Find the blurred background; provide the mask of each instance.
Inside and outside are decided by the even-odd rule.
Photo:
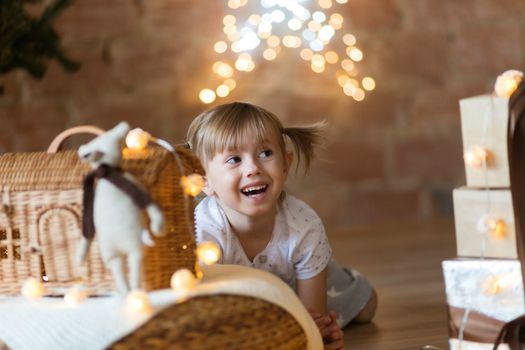
[[[63,53],[81,66],[76,72],[69,73],[54,59],[46,60],[47,70],[42,79],[36,79],[23,69],[11,69],[0,74],[0,152],[44,151],[55,135],[69,127],[86,124],[110,128],[122,119],[172,143],[183,143],[188,125],[194,117],[211,106],[236,100],[255,103],[277,114],[285,125],[297,125],[326,120],[325,144],[307,175],[299,174],[289,181],[289,191],[311,204],[318,212],[329,229],[355,228],[384,223],[453,217],[451,189],[465,184],[458,101],[462,98],[491,92],[497,75],[508,69],[525,70],[525,0],[307,0],[303,1],[165,0],[74,0],[53,21]],[[258,24],[264,14],[292,2],[299,4],[313,15],[318,10],[327,18],[318,17],[321,27],[307,26],[313,17],[303,22],[301,28],[281,31],[279,44],[273,43],[263,34],[257,47],[249,49],[252,63],[236,68],[235,59],[240,53],[222,52],[220,41],[230,44],[224,29],[234,14],[238,31],[249,20]],[[325,34],[334,39],[322,49],[308,42],[304,29],[317,33],[337,13],[333,24],[336,30]],[[214,90],[227,79],[234,79],[235,87],[224,97],[218,97],[208,105],[198,95],[204,88]],[[33,1],[25,5],[28,13],[38,17],[51,2]],[[337,53],[337,62],[314,65],[308,55],[323,54],[326,61],[336,60],[325,55],[329,50]],[[231,71],[221,78],[212,68],[215,62],[228,63]],[[284,38],[287,34],[302,38],[302,47],[292,42],[285,45]],[[355,88],[343,90],[342,86],[348,79],[355,79]],[[364,77],[372,77],[375,87],[365,86]],[[275,29],[281,14],[273,18]]]

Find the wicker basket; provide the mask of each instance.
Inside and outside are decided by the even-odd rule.
[[[9,153],[0,156],[0,278],[0,294],[14,295],[19,293],[22,284],[29,276],[45,280],[46,294],[55,295],[63,294],[65,288],[82,281],[93,294],[103,294],[115,290],[111,275],[105,268],[101,259],[96,238],[93,243],[85,266],[75,266],[74,259],[78,243],[81,238],[82,206],[82,181],[89,168],[79,160],[75,151],[70,150],[53,153],[66,137],[82,132],[100,133],[101,129],[80,127],[61,133],[50,145],[51,153],[40,152],[32,153]],[[142,284],[145,290],[168,288],[171,275],[178,268],[187,268],[194,271],[195,263],[195,240],[193,228],[193,200],[185,196],[179,184],[181,175],[201,172],[200,162],[185,148],[177,148],[176,152],[170,152],[159,147],[150,147],[142,151],[124,150],[122,168],[137,178],[163,210],[168,230],[167,236],[155,238],[155,247],[145,247]]]
[[[234,295],[215,295],[193,298],[181,304],[174,304],[156,315],[144,325],[129,335],[114,343],[109,349],[116,350],[149,349],[198,350],[257,350],[261,349],[274,350],[301,350],[307,348],[307,338],[302,328],[292,315],[277,305],[257,298]]]

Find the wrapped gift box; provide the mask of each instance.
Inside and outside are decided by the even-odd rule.
[[[461,123],[464,154],[470,151],[476,146],[480,146],[484,148],[488,151],[488,163],[486,169],[482,166],[475,167],[465,164],[466,174],[467,186],[472,187],[509,187],[509,175],[507,145],[508,103],[508,99],[489,95],[483,95],[460,100]]]
[[[450,349],[459,349],[459,343],[458,336],[464,312],[457,310],[469,310],[469,316],[464,329],[464,338],[461,345],[462,350],[492,349],[492,345],[503,324],[525,313],[525,306],[520,262],[518,260],[486,259],[456,259],[443,261],[442,265],[443,269],[447,302],[449,309],[449,319]],[[509,348],[505,346],[499,346],[499,350]]]
[[[517,259],[517,254],[513,209],[510,189],[488,190],[482,190],[463,187],[453,190],[453,196],[457,252],[457,256],[468,257],[481,257]],[[493,223],[497,223],[497,227],[488,227],[487,219],[492,219]],[[483,221],[487,230],[483,231]]]

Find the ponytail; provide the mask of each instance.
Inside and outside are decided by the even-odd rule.
[[[315,148],[320,145],[321,137],[321,133],[325,126],[325,121],[311,125],[302,127],[291,127],[283,128],[283,135],[286,135],[290,140],[297,156],[296,172],[302,162],[304,165],[305,171],[309,169],[312,158],[313,159]]]

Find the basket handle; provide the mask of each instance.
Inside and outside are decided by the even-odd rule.
[[[80,134],[86,134],[100,135],[106,131],[96,126],[86,125],[80,125],[82,126],[73,127],[65,130],[56,136],[50,144],[47,150],[47,153],[56,153],[65,139],[73,135]]]

